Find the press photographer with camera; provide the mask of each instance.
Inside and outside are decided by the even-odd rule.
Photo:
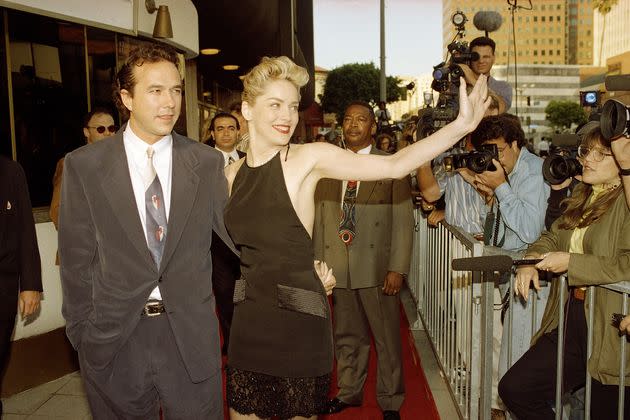
[[[495,55],[496,43],[490,38],[485,36],[476,38],[470,43],[469,47],[475,58],[478,56],[478,59],[471,60],[471,68],[477,77],[482,74],[488,76],[488,88],[500,95],[506,101],[506,110],[510,110],[512,99],[512,88],[507,82],[494,79],[490,74],[496,58]]]
[[[488,245],[493,245],[509,251],[521,251],[538,239],[543,229],[549,189],[542,176],[542,159],[527,150],[525,137],[518,118],[509,114],[484,118],[471,136],[472,143],[476,150],[491,150],[488,146],[496,147],[495,156],[485,159],[487,170],[483,171],[476,167],[478,173],[470,181],[479,189],[494,196],[485,221],[484,242]],[[494,335],[495,349],[494,359],[498,361],[497,379],[501,378],[508,368],[508,360],[517,361],[529,348],[531,336],[538,328],[549,293],[549,288],[545,287],[538,292],[535,318],[531,307],[532,303],[518,299],[513,300],[512,317],[508,310],[502,325],[512,325],[511,354],[508,358],[508,340],[506,335],[501,333],[501,323],[496,321],[501,311],[496,311]],[[508,293],[510,272],[502,278],[494,297],[495,307],[502,308],[503,296]],[[495,398],[497,382],[493,380],[493,408],[498,408],[498,402]],[[484,159],[477,159],[480,165]]]
[[[618,332],[610,323],[611,315],[620,309],[622,298],[617,292],[602,288],[595,293],[591,357],[587,356],[586,299],[590,293],[584,286],[614,283],[628,279],[630,271],[630,212],[624,198],[620,169],[628,160],[616,160],[611,149],[616,148],[625,149],[624,138],[606,138],[603,123],[601,129],[597,127],[585,134],[578,148],[578,158],[583,166],[582,180],[573,190],[564,213],[542,237],[528,248],[525,258],[543,258],[536,266],[523,266],[518,269],[514,284],[517,293],[527,299],[531,283],[539,290],[539,270],[568,275],[568,301],[560,302],[556,282],[551,282],[553,291],[546,308],[540,331],[534,337],[532,347],[510,369],[500,382],[499,393],[511,412],[521,419],[551,419],[555,417],[550,401],[554,401],[557,352],[557,342],[561,339],[565,342],[563,388],[567,392],[584,385],[586,368],[591,376],[591,419],[605,419],[617,418],[620,350]],[[566,316],[563,338],[558,333],[558,308],[564,304]],[[626,355],[626,378],[630,373],[630,356]],[[625,404],[625,418],[630,418],[630,404]],[[625,388],[625,400],[630,399],[630,388]]]

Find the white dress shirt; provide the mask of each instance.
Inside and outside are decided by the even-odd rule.
[[[341,200],[341,208],[343,208],[343,203],[347,186],[348,181],[344,180],[342,185]],[[358,154],[370,154],[372,146],[371,143],[370,145],[356,152]],[[358,197],[358,194],[360,185],[360,181],[357,181],[356,193]]]
[[[153,164],[160,182],[164,196],[164,204],[167,221],[168,221],[171,201],[172,157],[172,137],[170,134],[164,137],[152,145],[150,145],[139,138],[132,130],[129,124],[128,124],[123,134],[123,141],[128,164],[131,181],[139,216],[143,229],[144,234],[147,241],[146,222],[145,189],[142,174],[148,164],[147,151],[147,147],[152,147],[154,152],[153,157]],[[156,299],[161,300],[161,295],[158,286],[150,294],[149,299]]]
[[[230,152],[229,153],[217,148],[222,154],[224,158],[224,167],[227,167],[229,163],[229,159],[231,156],[234,161],[237,161],[241,158],[238,154],[237,149],[235,148]]]

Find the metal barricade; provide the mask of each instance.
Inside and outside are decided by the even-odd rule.
[[[434,228],[428,226],[419,209],[415,212],[416,219],[412,263],[408,280],[409,287],[418,308],[418,320],[411,325],[411,329],[425,329],[461,419],[490,419],[491,413],[493,344],[494,278],[485,278],[483,272],[460,272],[451,270],[451,260],[457,258],[473,257],[495,253],[506,254],[518,259],[521,255],[493,248],[484,248],[483,244],[461,230],[443,223]],[[588,345],[589,358],[592,350],[592,324],[595,294],[599,288],[605,288],[623,294],[622,305],[618,312],[628,314],[628,296],[630,292],[630,282],[622,282],[611,285],[593,286],[589,288]],[[562,419],[561,383],[563,360],[563,340],[559,340],[556,403],[556,420]],[[619,419],[623,419],[625,357],[620,358]],[[503,337],[508,340],[508,354],[511,355],[512,322],[503,325]],[[590,398],[590,377],[587,370],[585,419],[589,420]],[[559,277],[561,298],[562,303],[566,292],[566,277]],[[563,305],[560,305],[559,336],[563,335],[564,318]],[[621,336],[620,341],[621,350],[625,356],[626,336]],[[512,311],[513,305],[512,280],[508,287]],[[532,323],[531,334],[536,333],[534,314]],[[529,306],[535,315],[537,309],[535,303]],[[508,359],[508,367],[517,361]]]
[[[483,244],[464,232],[446,225],[441,224],[435,228],[428,227],[419,210],[417,210],[412,264],[408,281],[411,292],[418,306],[419,318],[411,328],[420,329],[424,325],[437,358],[461,417],[466,418],[477,418],[482,387],[479,374],[471,374],[471,369],[475,369],[482,365],[480,344],[478,340],[482,314],[481,301],[482,295],[480,283],[472,278],[480,273],[453,272],[450,267],[450,263],[453,258],[479,256],[483,251]]]

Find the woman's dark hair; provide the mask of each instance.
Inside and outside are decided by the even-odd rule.
[[[490,116],[483,118],[475,130],[471,134],[471,142],[476,149],[485,142],[502,137],[506,143],[510,144],[516,141],[518,147],[520,148],[526,145],[526,139],[517,116],[509,114],[502,114],[494,116]]]
[[[388,140],[389,142],[389,147],[387,151],[391,150],[393,145],[393,138],[389,135],[385,133],[381,133],[383,134],[379,134],[376,138],[376,148],[382,151],[381,146],[384,140]]]
[[[130,52],[129,56],[118,72],[115,80],[113,84],[113,97],[114,103],[118,109],[123,121],[129,120],[129,111],[122,102],[121,95],[121,90],[125,89],[133,96],[135,84],[134,68],[142,66],[145,62],[150,63],[155,63],[163,61],[173,63],[179,69],[179,59],[177,51],[173,48],[169,46],[160,44],[146,44],[138,47]]]
[[[562,201],[562,206],[566,208],[559,220],[559,226],[561,229],[570,230],[589,226],[598,220],[613,204],[617,198],[622,193],[623,188],[618,186],[600,194],[589,204],[590,197],[593,190],[591,185],[583,183],[579,183],[573,190],[571,196]],[[585,134],[581,143],[583,145],[590,148],[599,146],[610,150],[611,142],[603,137],[600,127],[598,126]]]

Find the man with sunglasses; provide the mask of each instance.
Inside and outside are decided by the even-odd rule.
[[[114,118],[112,112],[106,108],[102,107],[95,107],[84,117],[83,128],[83,135],[85,136],[87,145],[111,136],[118,130],[118,126],[114,122]],[[58,226],[59,209],[60,203],[62,177],[65,158],[61,158],[57,163],[55,173],[53,177],[53,193],[49,213],[50,217],[56,229]],[[57,256],[57,266],[59,263]]]

